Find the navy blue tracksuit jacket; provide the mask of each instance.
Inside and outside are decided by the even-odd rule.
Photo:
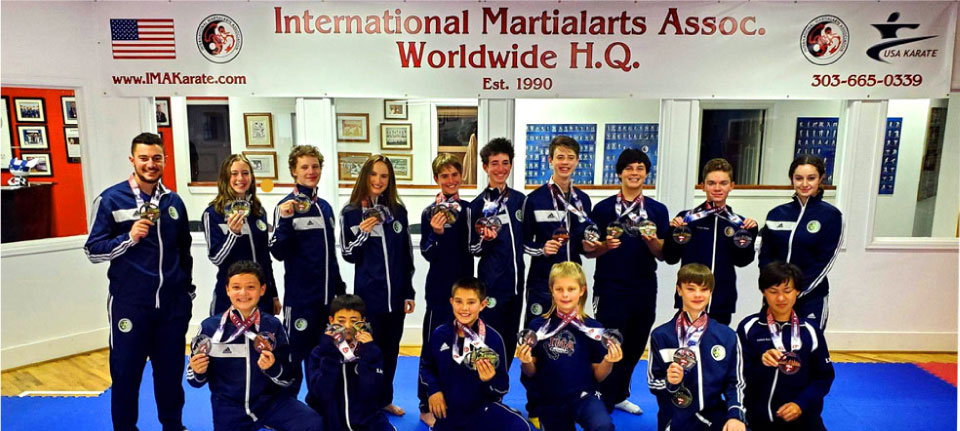
[[[454,283],[462,277],[473,276],[474,272],[474,263],[468,247],[468,236],[472,228],[469,204],[463,200],[459,200],[460,210],[456,221],[450,228],[445,228],[443,234],[439,235],[434,232],[430,224],[436,202],[431,203],[423,210],[421,216],[421,237],[420,250],[422,255],[430,264],[426,277],[425,296],[428,308],[443,307],[449,309],[449,301],[451,289]]]
[[[746,422],[744,407],[744,394],[745,386],[742,349],[735,331],[710,318],[698,345],[691,348],[697,356],[697,366],[690,371],[685,372],[682,383],[693,394],[693,403],[686,408],[676,408],[670,400],[671,394],[679,390],[679,385],[672,385],[666,380],[667,369],[672,362],[673,355],[679,344],[675,323],[679,313],[673,319],[658,327],[651,334],[647,374],[650,391],[656,396],[658,403],[658,430],[662,431],[669,426],[671,431],[704,430],[720,431],[727,420],[733,418]]]
[[[669,227],[664,244],[663,251],[665,263],[674,264],[680,261],[682,265],[693,263],[700,263],[710,268],[715,278],[715,288],[706,312],[729,314],[734,313],[737,299],[736,267],[744,267],[754,261],[755,249],[752,245],[742,249],[734,245],[733,237],[738,228],[729,221],[714,213],[699,220],[691,222],[687,225],[692,232],[692,238],[684,245],[676,243],[672,238],[674,228]],[[750,235],[756,239],[758,228],[749,229]],[[680,308],[681,304],[679,296],[675,295],[675,307]],[[692,211],[682,211],[675,217],[683,217]],[[691,212],[699,212],[705,208],[702,204]],[[728,210],[733,211],[733,208],[727,205]]]
[[[273,314],[273,298],[278,298],[278,293],[272,267],[272,261],[268,244],[269,226],[265,210],[262,206],[258,217],[248,213],[239,235],[229,229],[224,214],[215,210],[214,206],[210,204],[205,211],[202,218],[209,259],[218,268],[210,315],[220,314],[231,306],[225,290],[227,283],[227,271],[233,263],[244,260],[253,261],[260,264],[265,276],[266,292],[260,299],[259,310]]]
[[[776,348],[771,340],[771,333],[767,325],[766,309],[749,316],[740,322],[737,332],[744,352],[744,373],[748,383],[744,403],[751,428],[756,431],[774,430],[821,431],[826,429],[821,417],[825,397],[830,390],[835,374],[827,345],[818,325],[800,317],[800,330],[801,348],[796,352],[800,357],[802,366],[796,374],[788,375],[781,373],[777,368],[765,366],[761,360],[764,352]],[[796,403],[802,411],[801,417],[791,422],[786,422],[776,416],[777,409],[790,402]],[[789,322],[778,323],[785,348],[791,347],[791,327]]]
[[[312,407],[323,415],[327,431],[352,430],[378,430],[384,428],[384,422],[388,428],[389,424],[383,411],[377,404],[377,396],[384,384],[383,365],[383,358],[380,350],[374,342],[358,343],[354,351],[358,359],[353,362],[346,362],[332,337],[324,335],[311,353],[307,365],[307,381],[310,394],[307,398]]]

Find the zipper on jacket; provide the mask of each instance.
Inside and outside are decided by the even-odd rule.
[[[714,229],[713,227],[714,234],[712,246],[711,265],[710,269],[711,273],[715,273],[716,247],[718,232],[718,219],[720,218],[714,215]],[[708,306],[706,312],[709,313],[712,307],[713,301],[709,301]]]
[[[773,423],[774,421],[774,417],[772,409],[772,399],[774,395],[778,379],[779,374],[778,369],[775,368],[773,371],[775,375],[773,381],[771,388],[770,393],[768,400],[768,414],[770,422]]]
[[[804,214],[806,205],[805,203],[801,203],[801,210],[797,219],[795,222],[790,234],[788,242],[788,251],[786,259],[786,263],[790,263],[792,254],[792,245],[797,227],[798,227],[802,218]],[[798,200],[799,203],[799,197]]]
[[[161,215],[157,217],[157,233],[159,248],[159,265],[158,263],[159,282],[156,290],[155,299],[155,308],[160,310],[160,293],[163,283],[163,244],[161,232],[161,228],[162,212]],[[157,201],[157,205],[159,209],[162,198],[168,193],[164,192],[163,191]],[[154,187],[160,187],[159,183]]]
[[[328,245],[328,234],[326,226],[324,225],[324,254],[324,304],[328,306],[329,290],[329,272],[330,268],[329,259],[330,257]],[[314,203],[320,212],[321,222],[325,224],[325,220],[323,212],[318,203]]]
[[[352,425],[350,421],[349,397],[348,386],[347,374],[346,370],[347,364],[343,363],[341,367],[342,369],[343,380],[344,396],[344,410],[346,426],[349,431],[353,431]]]
[[[515,295],[519,295],[519,291],[518,287],[520,282],[520,275],[518,270],[517,261],[516,244],[513,232],[512,231],[512,224],[510,216],[509,209],[505,207],[504,211],[508,217],[507,218],[507,225],[510,236],[511,247],[512,253],[512,258],[514,270],[515,279],[514,284],[515,291]]]
[[[392,312],[392,297],[391,293],[392,289],[389,266],[389,260],[388,253],[386,245],[387,235],[386,230],[381,223],[381,227],[383,231],[383,234],[381,238],[381,242],[384,256],[384,263],[386,276],[387,290],[387,298],[388,312]]]

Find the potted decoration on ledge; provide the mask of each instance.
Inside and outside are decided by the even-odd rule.
[[[8,181],[8,185],[15,187],[26,187],[28,184],[28,178],[31,169],[35,168],[40,161],[40,159],[22,160],[18,158],[15,158],[10,161],[9,168],[10,171],[13,176]]]

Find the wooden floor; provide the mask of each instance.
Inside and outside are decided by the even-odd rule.
[[[108,363],[108,350],[104,349],[19,368],[0,373],[0,396],[16,396],[26,391],[37,392],[31,395],[42,395],[57,396],[60,391],[70,392],[58,395],[75,396],[94,396],[107,389],[111,385]],[[957,363],[957,353],[893,352],[831,352],[832,362],[878,363],[915,363],[930,362]],[[401,355],[414,356],[419,355],[420,346],[405,346],[401,348]],[[77,394],[86,391],[95,392],[92,394]]]

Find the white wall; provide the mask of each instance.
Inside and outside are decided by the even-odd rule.
[[[875,237],[908,237],[912,236],[917,200],[920,172],[925,145],[930,103],[930,99],[916,99],[912,100],[891,100],[888,105],[888,118],[903,117],[899,146],[894,193],[881,195],[875,190],[877,197]]]

